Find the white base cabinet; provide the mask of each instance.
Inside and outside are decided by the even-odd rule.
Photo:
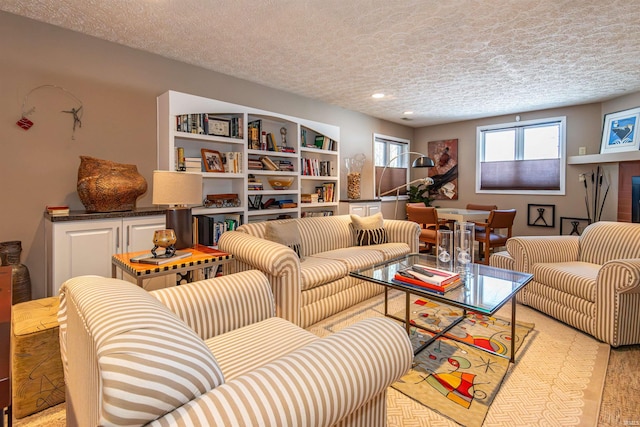
[[[165,215],[122,218],[92,219],[73,221],[45,221],[47,261],[47,288],[48,296],[57,296],[62,283],[70,278],[82,275],[98,275],[106,277],[112,277],[111,259],[114,254],[145,250],[153,247],[153,235],[155,231],[165,228]],[[170,284],[173,278],[175,284],[174,274],[157,278],[162,280],[163,285],[154,284],[154,288]]]
[[[363,217],[373,215],[381,211],[381,201],[340,201],[339,214],[354,214]]]

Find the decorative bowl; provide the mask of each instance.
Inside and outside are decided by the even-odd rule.
[[[271,186],[274,190],[287,190],[292,184],[295,178],[296,177],[290,176],[288,177],[272,177],[268,178],[268,181]]]

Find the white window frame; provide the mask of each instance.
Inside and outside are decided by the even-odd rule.
[[[476,193],[493,194],[507,194],[552,195],[565,195],[566,181],[566,116],[512,122],[492,125],[478,126],[476,133]],[[542,124],[559,123],[559,131],[560,145],[559,149],[560,169],[560,190],[531,190],[515,189],[493,190],[481,189],[481,164],[484,159],[484,132],[499,129],[516,129],[516,134],[520,133],[519,128],[542,125]],[[523,151],[517,149],[516,153]]]
[[[374,162],[373,172],[374,192],[374,197],[378,197],[377,192],[379,184],[376,179],[376,167],[385,167],[391,159],[390,152],[390,146],[394,144],[404,146],[402,153],[410,152],[410,140],[381,134],[373,133],[372,158]],[[406,178],[406,183],[410,182],[410,160],[411,154],[398,157],[399,167],[403,167],[407,169]],[[385,142],[384,165],[379,165],[375,164],[376,160],[376,147],[378,142]],[[381,197],[381,200],[395,200],[396,196],[392,194]],[[398,200],[408,199],[408,195],[402,195],[398,196]]]

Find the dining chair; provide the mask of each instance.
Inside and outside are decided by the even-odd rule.
[[[424,203],[409,203],[406,205],[407,219],[421,225],[421,232],[418,240],[425,245],[424,251],[429,252],[437,243],[437,229],[449,229],[443,220],[439,220],[436,208],[424,206]]]
[[[492,211],[498,209],[497,205],[490,205],[474,204],[470,203],[466,205],[466,209],[469,210]],[[481,232],[483,231],[482,227],[476,227],[475,233]],[[488,218],[485,218],[484,222],[487,222]]]
[[[488,265],[490,253],[492,248],[505,246],[507,241],[512,235],[512,229],[516,213],[516,209],[509,209],[499,210],[495,209],[490,212],[487,222],[476,222],[475,240],[479,242],[479,255],[484,256],[480,262]]]

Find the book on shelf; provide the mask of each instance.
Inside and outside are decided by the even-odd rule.
[[[306,194],[306,193],[300,195],[300,202],[303,203],[318,203],[319,201],[319,195],[316,193]]]
[[[333,216],[333,211],[304,211],[301,213],[301,217],[318,217],[329,216]]]
[[[238,152],[225,152],[223,160],[225,172],[230,173],[242,173],[242,153]]]
[[[164,257],[162,254],[157,257],[149,256],[131,258],[129,262],[136,262],[145,264],[160,265],[165,264],[186,258],[191,257],[192,253],[188,251],[178,251],[171,257]]]
[[[296,202],[284,202],[286,203],[280,202],[279,205],[281,209],[295,208],[298,206]]]
[[[228,214],[223,217],[219,216],[199,215],[195,215],[197,223],[198,237],[198,242],[200,245],[211,246],[217,246],[221,235],[225,232],[235,230],[241,223],[241,218],[240,214]]]
[[[252,170],[263,170],[263,163],[259,160],[253,159],[249,159],[248,162],[248,168]]]
[[[269,157],[265,156],[261,156],[260,159],[263,164],[267,169],[272,171],[276,171],[280,170],[279,168]]]

